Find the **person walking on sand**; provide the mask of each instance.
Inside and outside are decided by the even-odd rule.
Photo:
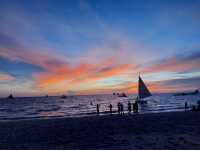
[[[185,102],[185,112],[188,108],[188,104],[189,103]]]
[[[118,109],[118,114],[122,113],[121,112],[121,103],[119,101],[117,105]]]
[[[112,113],[112,104],[109,105],[110,113],[111,115]]]
[[[98,104],[96,105],[97,113],[98,115],[99,113],[99,109],[100,105]]]
[[[129,100],[128,105],[128,112],[130,115],[131,111],[131,104]]]

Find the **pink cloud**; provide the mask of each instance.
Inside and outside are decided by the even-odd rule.
[[[0,73],[0,81],[10,81],[15,79],[16,78],[8,74],[2,73]]]
[[[81,62],[76,65],[72,65],[67,62],[65,58],[61,56],[48,53],[41,52],[27,51],[24,50],[16,51],[8,49],[1,49],[0,56],[5,57],[14,61],[20,61],[42,67],[45,70],[42,72],[35,72],[33,75],[33,79],[35,82],[35,87],[37,88],[46,90],[51,89],[51,91],[59,90],[62,91],[70,90],[72,88],[80,87],[80,85],[89,84],[87,83],[94,84],[98,80],[106,78],[123,74],[134,68],[134,65],[128,64],[118,63],[118,58],[119,54],[114,53],[110,56],[104,59],[94,63],[90,62],[90,63]],[[66,85],[62,84],[66,81]]]
[[[35,88],[38,90],[42,90],[53,93],[58,92],[72,90],[76,89],[83,92],[83,93],[87,91],[96,92],[102,91],[102,92],[120,89],[122,91],[133,92],[133,93],[137,92],[136,85],[135,83],[120,85],[119,86],[116,82],[116,86],[105,88],[100,89],[94,86],[97,81],[99,80],[126,74],[126,75],[131,73],[131,77],[135,78],[135,74],[137,74],[140,70],[142,74],[155,73],[155,72],[172,71],[177,72],[182,71],[186,71],[194,69],[199,69],[199,59],[197,54],[175,58],[175,57],[153,64],[141,69],[139,68],[137,64],[130,63],[126,63],[122,61],[119,61],[120,57],[120,52],[124,52],[120,48],[104,59],[100,59],[100,60],[93,63],[91,62],[84,62],[84,60],[75,65],[73,65],[68,62],[66,57],[55,54],[35,51],[28,51],[22,50],[14,51],[16,50],[5,49],[1,48],[0,55],[1,56],[14,61],[21,61],[38,66],[39,66],[45,70],[41,72],[35,72],[33,75],[33,80],[35,84]],[[170,88],[163,89],[159,84],[150,84],[149,86],[152,91],[164,89],[161,91],[169,91]],[[11,80],[14,79],[10,76],[4,76],[0,76],[0,80]]]

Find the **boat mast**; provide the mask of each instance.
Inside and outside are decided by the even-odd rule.
[[[140,99],[140,73],[139,71],[138,82],[138,92],[137,101],[141,100]]]

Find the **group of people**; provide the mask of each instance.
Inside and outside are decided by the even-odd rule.
[[[192,109],[190,110],[195,111],[200,111],[200,100],[198,100],[196,105],[192,105]]]
[[[127,105],[127,110],[130,115],[131,112],[138,113],[138,104],[137,100],[135,103],[130,103],[130,100]],[[193,109],[190,109],[191,107],[190,108],[187,102],[185,102],[185,111],[189,110],[187,109],[195,111],[200,111],[200,99],[197,103],[197,106],[193,105],[192,108]],[[123,103],[119,102],[117,104],[117,110],[118,114],[124,114],[124,107]],[[100,104],[97,104],[96,106],[97,114],[101,113],[100,112]],[[109,106],[109,111],[111,115],[113,112],[113,107],[111,103]]]
[[[127,108],[129,115],[132,111],[136,113],[138,112],[138,105],[137,101],[134,103],[130,103],[130,100],[127,105]],[[123,103],[118,102],[117,106],[117,110],[118,114],[124,114],[124,107]],[[100,112],[100,104],[97,104],[96,106],[97,114],[101,113]],[[113,112],[113,107],[111,103],[109,106],[110,113],[112,114]]]
[[[133,112],[138,113],[138,102],[136,100],[136,102],[132,104],[133,106]],[[131,103],[129,102],[128,102],[128,110],[130,114],[132,110],[131,108]]]

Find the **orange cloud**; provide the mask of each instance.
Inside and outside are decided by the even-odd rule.
[[[105,67],[104,61],[102,64],[81,64],[73,68],[58,68],[52,72],[48,72],[38,73],[34,75],[35,79],[37,83],[38,87],[43,88],[56,87],[51,90],[67,91],[68,90],[80,88],[85,89],[87,89],[86,85],[91,84],[90,86],[96,82],[98,80],[114,76],[120,75],[128,71],[129,71],[132,66],[127,64],[124,64],[112,67]]]
[[[10,81],[16,79],[14,77],[8,74],[6,74],[0,73],[0,81]]]
[[[0,48],[0,56],[6,57],[15,61],[22,61],[30,64],[37,65],[45,70],[41,72],[37,72],[33,74],[33,78],[35,82],[35,86],[36,90],[53,93],[65,92],[69,90],[76,91],[79,93],[109,93],[113,91],[122,91],[130,93],[137,93],[137,83],[131,82],[120,84],[116,83],[115,85],[111,86],[100,87],[96,86],[96,82],[103,79],[125,75],[130,74],[134,79],[134,72],[138,72],[138,66],[134,64],[123,63],[118,61],[120,56],[119,51],[114,52],[111,56],[99,61],[94,63],[90,62],[90,63],[81,62],[77,65],[73,65],[68,62],[65,57],[52,54],[53,53],[48,53],[29,51],[22,50],[16,51],[8,49],[4,49]],[[142,74],[152,73],[166,71],[184,71],[191,70],[195,68],[199,68],[199,58],[194,56],[183,57],[177,58],[174,57],[143,68],[140,70]],[[173,91],[176,87],[162,85],[154,82],[150,83],[147,82],[149,89],[153,92]],[[14,79],[10,76],[0,75],[0,80],[9,80]]]
[[[130,70],[134,68],[134,65],[126,64],[122,64],[118,62],[118,56],[120,56],[118,51],[105,59],[99,62],[94,63],[90,63],[90,64],[82,62],[78,65],[72,65],[68,63],[64,57],[48,53],[20,50],[15,51],[13,50],[1,48],[0,55],[1,56],[5,57],[14,61],[23,61],[23,62],[38,66],[45,70],[41,72],[37,72],[33,74],[33,78],[35,82],[35,87],[48,92],[63,91],[74,89],[87,89],[88,83],[90,87],[98,80],[119,75],[129,72]]]

